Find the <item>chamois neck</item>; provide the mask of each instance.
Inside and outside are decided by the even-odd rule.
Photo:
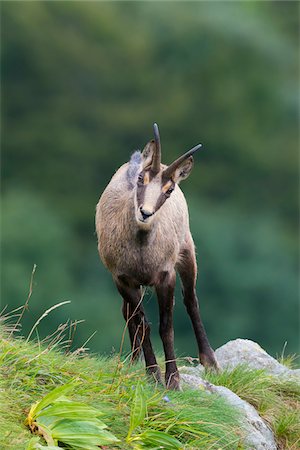
[[[138,244],[138,245],[143,246],[148,244],[151,234],[151,230],[149,229],[146,230],[139,228],[137,230],[136,236],[136,240]]]

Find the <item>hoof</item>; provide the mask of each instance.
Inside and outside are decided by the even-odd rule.
[[[180,390],[180,385],[179,380],[180,382],[179,371],[168,374],[166,374],[166,388],[172,390]]]
[[[155,365],[157,366],[147,367],[146,372],[147,370],[147,375],[156,383],[161,383],[162,385],[162,381],[161,372],[159,366]]]
[[[200,362],[206,369],[211,370],[217,373],[219,373],[221,369],[216,359],[213,351],[212,350],[208,352],[204,354],[205,353],[200,354],[199,357]]]

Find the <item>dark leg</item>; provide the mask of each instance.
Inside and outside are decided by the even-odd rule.
[[[218,369],[218,364],[215,358],[214,353],[210,346],[202,321],[200,316],[198,300],[196,294],[195,286],[196,284],[197,268],[194,247],[193,241],[191,240],[181,252],[179,262],[176,267],[179,273],[182,282],[182,286],[184,301],[186,308],[191,320],[197,341],[199,352],[199,360],[205,367],[210,368]]]
[[[164,272],[160,275],[158,283],[155,286],[159,304],[160,322],[159,331],[162,341],[165,355],[166,365],[166,374],[165,372],[166,387],[172,389],[179,389],[179,377],[174,350],[173,314],[174,302],[174,293],[176,277],[175,270],[172,273]]]
[[[124,301],[123,306],[123,314],[125,319],[128,324],[129,334],[132,347],[132,360],[136,359],[140,350],[141,345],[142,347],[146,365],[146,371],[154,377],[157,382],[161,380],[159,367],[156,360],[153,350],[150,338],[150,327],[148,322],[147,322],[143,308],[141,304],[141,290],[140,286],[135,286],[131,284],[129,279],[122,278],[115,280],[118,289]]]
[[[139,328],[137,328],[135,321],[135,315],[137,311],[135,313],[130,303],[124,300],[123,303],[122,311],[125,322],[126,321],[128,329],[130,340],[132,353],[131,357],[131,361],[135,361],[139,359],[141,348],[141,343],[139,335]]]

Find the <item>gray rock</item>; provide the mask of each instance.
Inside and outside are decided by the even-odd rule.
[[[247,449],[264,450],[276,450],[277,448],[276,442],[273,433],[256,411],[254,407],[242,399],[226,387],[212,385],[211,392],[215,392],[224,397],[234,407],[238,408],[242,415],[242,427],[244,428],[246,436],[244,440],[244,444]]]
[[[197,376],[203,376],[205,372],[205,367],[200,364],[196,365],[198,366],[181,366],[180,371],[182,373],[184,373]]]
[[[259,415],[253,406],[243,400],[227,388],[223,386],[216,386],[203,379],[204,367],[200,365],[196,367],[184,367],[180,368],[181,387],[204,390],[210,394],[214,393],[223,396],[234,407],[239,409],[242,417],[242,421],[241,425],[245,432],[244,444],[247,449],[256,450],[273,450],[277,449],[276,441],[271,430]],[[295,381],[300,381],[300,369],[293,370],[286,367],[278,362],[256,343],[250,340],[244,339],[236,339],[227,343],[215,351],[216,358],[221,369],[233,369],[239,365],[244,364],[251,369],[264,369],[268,374]]]
[[[256,450],[276,450],[277,446],[272,432],[255,410],[255,408],[239,397],[227,388],[222,386],[216,386],[204,380],[200,376],[185,373],[181,373],[180,376],[182,389],[188,387],[197,390],[204,390],[210,394],[214,393],[223,397],[234,407],[239,409],[242,417],[241,424],[245,432],[244,444],[247,449]]]
[[[191,374],[182,373],[180,368],[180,377],[181,387],[183,388],[188,387],[194,389],[198,389],[212,393],[211,388],[213,385],[199,376]]]
[[[216,350],[215,355],[221,369],[226,369],[224,368],[232,369],[241,364],[245,364],[252,369],[265,369],[270,374],[278,376],[291,377],[300,381],[300,370],[293,370],[289,369],[280,363],[270,355],[256,343],[250,340],[244,339],[235,339],[237,340],[230,341]]]

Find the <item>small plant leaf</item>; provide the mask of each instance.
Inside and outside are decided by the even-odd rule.
[[[34,404],[31,408],[27,418],[27,423],[29,423],[37,417],[40,411],[48,406],[64,394],[74,388],[76,384],[73,380],[72,382],[65,384],[54,389],[45,396],[41,401]]]
[[[35,444],[37,445],[33,448],[36,450],[61,450],[61,447],[55,446],[44,446],[39,444]]]
[[[32,438],[29,442],[27,448],[26,446],[26,450],[61,450],[61,447],[60,447],[53,445],[46,446],[39,443],[39,438]]]
[[[86,414],[89,418],[93,417],[97,417],[103,415],[102,413],[95,408],[78,402],[68,401],[56,401],[56,402],[44,409],[39,412],[38,417],[57,416],[62,416],[65,418],[71,418],[82,417]]]
[[[136,436],[132,439],[133,441],[137,440],[141,443],[142,447],[154,449],[155,448],[160,448],[174,450],[183,448],[183,445],[175,438],[164,432],[151,430],[148,430]]]
[[[64,419],[57,421],[50,427],[54,437],[59,440],[63,436],[74,436],[84,434],[88,434],[97,436],[100,430],[102,432],[104,428],[108,427],[100,421],[89,421],[88,418],[82,420]]]
[[[131,406],[130,421],[130,425],[128,434],[127,439],[129,439],[134,429],[142,423],[145,418],[147,414],[147,406],[146,397],[142,383],[139,380],[136,386]]]

